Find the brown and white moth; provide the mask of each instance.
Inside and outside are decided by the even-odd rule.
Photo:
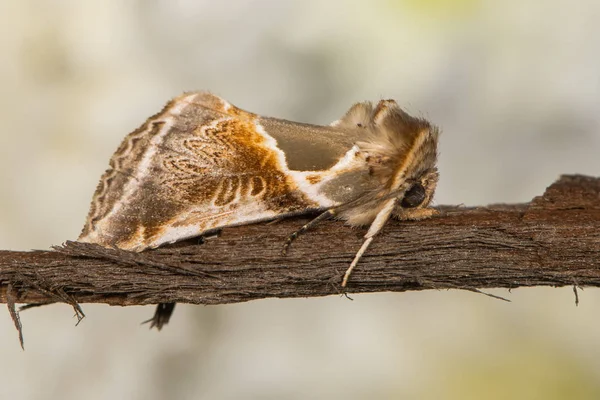
[[[331,216],[355,226],[370,225],[364,241],[346,273],[341,286],[346,286],[350,273],[375,236],[392,215],[405,220],[424,219],[435,213],[429,206],[438,180],[437,155],[438,129],[424,119],[411,117],[392,100],[382,100],[376,106],[369,102],[355,104],[342,118],[328,126],[319,126],[260,116],[243,110],[210,93],[194,92],[181,95],[168,103],[163,109],[126,137],[110,161],[110,167],[102,177],[93,198],[87,221],[78,241],[135,251],[139,251],[197,236],[219,228],[246,224],[283,217],[321,211],[315,222]],[[291,236],[287,244],[313,224],[310,223]]]

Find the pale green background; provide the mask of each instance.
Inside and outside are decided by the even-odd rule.
[[[442,127],[438,204],[479,204],[529,201],[562,173],[600,174],[600,3],[596,0],[472,1],[376,1],[260,0],[250,1],[0,0],[0,188],[0,249],[45,249],[79,235],[95,185],[121,139],[174,96],[185,90],[208,89],[245,109],[272,116],[323,124],[338,118],[353,102],[393,97],[413,114],[424,116]],[[269,300],[217,307],[179,306],[169,326],[159,334],[138,324],[153,313],[152,307],[112,308],[100,305],[84,305],[87,318],[76,328],[71,308],[59,304],[22,313],[27,352],[21,352],[9,312],[0,312],[0,399],[361,399],[376,398],[399,399],[539,399],[600,398],[600,290],[590,288],[580,293],[581,304],[575,308],[572,289],[535,288],[493,292],[511,299],[512,304],[460,291],[359,295],[352,302],[336,296],[319,299]]]

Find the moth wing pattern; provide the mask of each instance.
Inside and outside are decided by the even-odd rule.
[[[368,173],[352,144],[358,138],[338,129],[291,122],[263,117],[244,111],[207,92],[186,93],[169,102],[161,112],[148,119],[144,125],[126,137],[110,161],[110,169],[105,172],[95,193],[88,218],[79,240],[137,251],[196,236],[215,228],[244,224],[331,207],[340,203],[344,196],[327,196],[327,188],[341,172]],[[283,151],[286,146],[308,148],[308,153],[320,153],[313,163],[301,162]],[[360,190],[356,184],[349,184],[350,192]]]

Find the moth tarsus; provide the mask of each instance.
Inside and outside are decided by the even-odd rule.
[[[126,137],[110,161],[110,167],[102,177],[93,198],[88,219],[78,240],[127,250],[140,251],[202,235],[211,230],[321,211],[321,215],[290,236],[285,248],[299,235],[327,216],[329,210],[336,210],[334,217],[353,226],[370,226],[363,244],[345,274],[342,286],[346,287],[353,268],[389,218],[394,215],[403,220],[425,218],[432,215],[430,204],[438,181],[437,162],[438,129],[424,119],[411,117],[392,100],[357,103],[340,119],[328,126],[319,126],[260,116],[240,109],[220,98],[207,92],[190,92],[173,99],[163,109]]]
[[[358,262],[369,246],[373,239],[373,237],[368,237],[363,243],[361,247],[355,256],[355,257],[346,271],[343,278],[341,286],[345,288],[346,287],[351,274],[354,269],[358,263]]]

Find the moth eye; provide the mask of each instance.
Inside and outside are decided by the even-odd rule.
[[[416,183],[406,191],[404,196],[401,202],[401,207],[406,208],[414,208],[422,204],[425,199],[426,195],[424,187],[420,183]]]

